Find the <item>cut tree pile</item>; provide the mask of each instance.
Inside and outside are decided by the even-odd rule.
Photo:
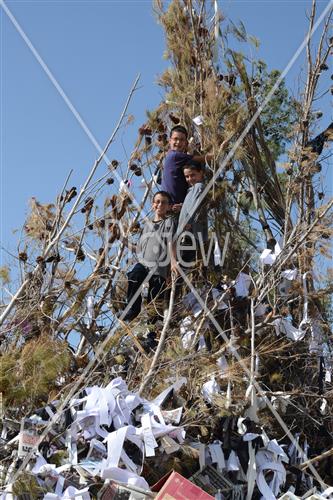
[[[80,190],[70,186],[70,175],[54,204],[42,204],[33,198],[17,258],[22,283],[11,300],[1,305],[1,389],[2,393],[1,476],[2,498],[167,498],[167,494],[152,486],[173,470],[212,496],[229,499],[333,498],[333,351],[331,298],[333,277],[327,263],[332,234],[333,202],[325,193],[322,178],[329,161],[328,146],[333,136],[333,128],[314,106],[329,78],[327,60],[333,45],[328,29],[332,11],[327,12],[316,49],[308,36],[306,81],[298,100],[290,96],[279,71],[269,71],[264,62],[244,55],[249,44],[257,46],[257,40],[246,33],[245,28],[223,18],[216,2],[173,0],[165,9],[159,0],[155,5],[157,17],[164,29],[170,66],[158,80],[166,95],[156,110],[147,113],[147,121],[140,129],[129,163],[107,157],[120,127],[131,125],[127,110],[139,79],[134,84],[116,128]],[[175,293],[175,277],[170,280],[168,299],[163,303],[145,304],[139,316],[130,323],[121,321],[126,311],[126,272],[135,260],[127,242],[135,242],[159,181],[168,144],[168,133],[174,124],[182,124],[189,130],[191,152],[213,155],[214,161],[207,169],[209,186],[209,222],[215,262],[203,276],[199,261],[195,269],[183,274],[183,286]],[[157,345],[150,343],[150,314],[161,314],[155,326]],[[310,36],[316,20],[315,1],[310,14]],[[200,497],[184,482],[188,498]],[[8,268],[0,269],[3,283],[8,280]],[[164,487],[181,478],[172,475]],[[100,178],[93,176],[107,164]]]

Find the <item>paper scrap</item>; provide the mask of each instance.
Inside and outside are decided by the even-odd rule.
[[[203,121],[203,116],[201,115],[199,115],[194,118],[193,118],[192,122],[193,121],[195,125],[200,126],[203,124],[204,120]]]

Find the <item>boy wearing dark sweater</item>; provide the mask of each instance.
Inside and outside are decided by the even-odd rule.
[[[186,128],[178,124],[177,126],[173,127],[170,134],[169,144],[170,148],[166,156],[163,169],[161,188],[170,194],[172,203],[172,208],[173,212],[179,212],[186,195],[188,187],[183,171],[183,167],[191,161],[199,162],[204,164],[206,159],[205,156],[190,155],[186,153],[188,145],[188,134]],[[207,160],[211,160],[211,155],[207,155]]]

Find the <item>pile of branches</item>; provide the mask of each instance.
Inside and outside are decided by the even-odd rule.
[[[129,389],[150,400],[165,390],[166,380],[187,379],[177,396],[183,409],[181,424],[189,442],[208,444],[218,439],[225,444],[231,419],[247,418],[254,434],[264,432],[290,450],[287,487],[297,484],[299,494],[314,484],[322,488],[333,483],[333,431],[332,340],[330,311],[333,276],[319,269],[329,253],[329,241],[332,235],[333,201],[326,196],[321,177],[328,161],[327,145],[333,136],[332,126],[319,121],[323,113],[313,108],[328,71],[327,61],[333,42],[327,33],[332,12],[327,13],[317,48],[310,44],[316,16],[315,1],[312,6],[307,47],[308,68],[305,86],[298,100],[290,97],[279,71],[269,71],[263,61],[244,56],[247,44],[258,44],[244,29],[224,19],[216,7],[214,12],[202,1],[173,0],[165,10],[161,2],[155,2],[156,13],[165,33],[170,66],[159,79],[166,96],[157,109],[147,112],[147,122],[141,126],[129,162],[108,157],[118,130],[131,122],[128,109],[133,93],[137,91],[138,78],[134,83],[118,123],[80,190],[70,184],[70,174],[54,204],[43,204],[33,198],[16,259],[21,284],[10,300],[2,303],[1,326],[1,373],[4,417],[14,423],[57,400],[63,408],[86,387],[107,385],[118,376],[125,380]],[[126,306],[126,272],[135,260],[127,241],[135,242],[158,184],[168,146],[168,132],[175,123],[188,127],[191,151],[214,156],[207,176],[211,186],[210,231],[216,234],[221,255],[203,282],[198,268],[186,279],[181,293],[175,297],[173,282],[170,299],[156,327],[158,346],[153,351],[147,344],[149,317],[156,304],[146,305],[137,319],[126,325],[116,317]],[[185,446],[157,463],[149,459],[142,473],[150,485],[173,468],[188,478],[199,469],[198,455]],[[12,463],[11,448],[4,439],[2,455],[4,462],[3,484],[14,476],[17,482],[25,471],[18,462]],[[6,289],[9,272],[3,267],[1,275]],[[238,449],[236,445],[224,446],[225,453]],[[8,440],[19,434],[16,426]],[[244,52],[231,48],[244,44]],[[244,279],[247,284],[244,292],[239,291]]]

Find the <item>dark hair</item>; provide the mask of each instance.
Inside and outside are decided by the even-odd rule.
[[[193,160],[189,160],[189,162],[182,167],[183,171],[186,169],[189,169],[194,170],[200,172],[204,172],[205,170],[205,168],[203,164],[197,161]]]
[[[163,190],[159,190],[161,191],[157,191],[153,196],[153,202],[154,202],[157,195],[161,195],[167,198],[170,204],[172,204],[172,199],[169,193]]]
[[[177,125],[173,127],[170,132],[170,139],[172,136],[173,132],[179,132],[183,133],[186,137],[186,138],[188,137],[188,133],[185,127],[181,125]]]

